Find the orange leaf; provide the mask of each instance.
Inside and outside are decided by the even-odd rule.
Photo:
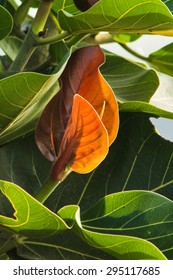
[[[116,138],[119,126],[119,115],[118,106],[114,93],[101,74],[98,69],[91,75],[84,78],[79,89],[78,94],[84,97],[95,109],[98,113],[98,114],[102,116],[102,120],[108,132],[109,140],[109,144],[110,146],[115,139]],[[102,114],[103,105],[104,107],[104,111]]]
[[[69,67],[68,72],[70,73],[69,77],[70,85],[74,92],[80,95],[86,99],[95,109],[100,116],[104,105],[105,105],[105,109],[102,118],[102,120],[108,132],[109,138],[109,144],[111,145],[116,138],[119,126],[119,114],[118,105],[113,91],[103,77],[99,70],[100,65],[104,63],[105,59],[104,54],[99,46],[86,47],[79,50],[75,53],[73,55],[68,66]],[[66,79],[67,82],[67,76]]]
[[[97,167],[103,160],[106,156],[108,152],[109,146],[109,141],[107,131],[100,118],[98,114],[88,101],[79,95],[77,93],[74,97],[71,116],[64,134],[60,149],[60,157],[58,157],[52,170],[52,176],[54,179],[61,180],[66,166],[70,167],[70,169],[79,173],[87,173],[91,171]]]

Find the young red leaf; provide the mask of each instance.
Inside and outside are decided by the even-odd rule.
[[[99,46],[91,46],[89,47],[81,48],[73,54],[67,66],[64,74],[62,77],[62,83],[66,85],[66,89],[68,86],[68,94],[69,92],[69,85],[74,94],[78,94],[84,97],[95,109],[100,115],[102,111],[103,105],[105,103],[105,108],[102,120],[108,132],[110,144],[113,142],[117,134],[119,125],[119,116],[118,105],[114,94],[111,88],[100,73],[99,68],[105,61],[104,55],[102,51]]]
[[[93,107],[91,106],[89,102],[79,95],[75,95],[73,103],[72,112],[60,146],[59,155],[56,160],[52,170],[52,178],[57,180],[61,180],[63,178],[66,167],[70,169],[79,173],[87,173],[91,171],[97,167],[103,160],[106,156],[108,152],[109,146],[109,141],[107,131],[100,118],[100,117]]]
[[[104,61],[104,55],[99,46],[90,46],[77,50],[71,57],[64,72],[61,77],[61,89],[53,99],[48,104],[43,112],[36,129],[36,141],[39,148],[45,157],[49,160],[56,162],[61,157],[61,153],[66,154],[65,158],[69,157],[71,145],[66,145],[66,152],[62,148],[65,142],[64,133],[67,135],[66,129],[71,115],[74,96],[77,94],[86,99],[97,112],[101,119],[107,131],[109,139],[109,145],[113,142],[117,134],[119,123],[118,105],[116,99],[112,90],[102,76],[98,68]],[[65,162],[60,168],[63,166],[65,167]]]

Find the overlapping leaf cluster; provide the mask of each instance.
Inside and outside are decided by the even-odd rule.
[[[30,0],[24,0],[26,15],[18,18],[18,8],[13,1],[6,1],[0,7],[0,46],[5,54],[0,57],[0,214],[0,259],[15,258],[17,252],[19,258],[32,259],[173,259],[173,246],[172,242],[173,230],[173,143],[162,138],[156,131],[150,121],[150,117],[162,117],[173,119],[172,77],[173,69],[172,58],[173,48],[171,43],[145,57],[135,52],[127,43],[136,40],[145,34],[150,34],[151,42],[156,34],[171,36],[173,28],[172,1],[153,0],[149,2],[144,0],[122,1],[116,0],[84,1],[62,0],[54,2],[46,27],[48,31],[43,38],[35,38],[36,49],[22,71],[11,72],[27,32],[33,20],[27,13],[26,7],[30,5]],[[47,200],[44,205],[34,198],[40,192],[50,176],[55,180],[62,180],[70,173]],[[114,53],[105,51],[98,43],[106,42],[117,44],[134,54],[131,60]],[[171,86],[159,91],[159,83],[165,78]],[[48,42],[53,37],[64,36],[61,42]],[[32,2],[33,6],[38,7],[38,1]],[[49,40],[43,45],[44,39]]]

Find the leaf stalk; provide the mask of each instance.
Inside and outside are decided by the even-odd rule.
[[[36,193],[34,197],[41,203],[44,203],[49,196],[50,196],[60,183],[62,181],[60,181],[49,179],[41,188],[38,192],[39,193]]]

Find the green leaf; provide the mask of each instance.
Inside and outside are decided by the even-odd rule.
[[[53,5],[52,9],[57,12],[61,9],[66,11],[71,14],[75,14],[79,12],[79,11],[75,5],[73,1],[74,0],[55,0],[54,4]]]
[[[173,14],[173,1],[171,0],[162,0],[162,1],[169,9]]]
[[[107,260],[114,258],[110,255],[95,248],[91,246],[85,242],[77,235],[72,231],[68,230],[50,238],[36,240],[30,239],[32,240],[24,240],[23,244],[20,244],[17,251],[18,255],[26,259],[32,259],[53,260],[51,259],[58,260],[96,260],[100,259]]]
[[[10,14],[6,9],[1,6],[0,7],[0,20],[1,18],[0,25],[0,40],[1,40],[7,36],[9,36],[7,35],[11,32],[13,25],[13,20]]]
[[[31,135],[26,137],[14,140],[10,142],[5,145],[0,147],[0,179],[13,182],[23,188],[28,192],[33,195],[38,191],[44,182],[48,179],[50,171],[52,164],[51,162],[46,160],[39,151],[35,143],[35,138]],[[14,210],[10,208],[10,205],[6,199],[0,195],[0,214],[11,216]]]
[[[173,76],[173,60],[172,62],[173,54],[173,43],[169,44],[164,47],[149,55],[150,62],[151,62],[158,71],[162,72],[171,76]]]
[[[22,43],[22,40],[16,37],[15,37],[10,36],[6,38],[1,41],[0,42],[0,46],[1,48],[7,55],[11,60],[14,60],[18,53]]]
[[[158,259],[162,260],[166,259],[164,255],[152,244],[148,241],[133,237],[118,235],[111,234],[107,234],[96,232],[91,231],[84,228],[81,222],[80,215],[80,208],[77,206],[67,206],[59,210],[58,214],[64,219],[71,220],[74,222],[73,230],[84,240],[90,245],[111,255],[116,258],[121,259],[129,260],[140,259],[140,260],[145,259],[153,259],[157,260]]]
[[[82,175],[73,173],[63,182],[58,187],[46,202],[46,206],[54,212],[66,205],[72,204],[76,204],[80,205],[82,213],[106,195],[124,190],[151,190],[173,199],[173,177],[172,173],[173,167],[173,159],[172,155],[173,147],[173,143],[165,140],[156,133],[153,126],[149,120],[149,116],[142,114],[122,113],[121,117],[119,134],[116,140],[110,148],[110,152],[102,164],[93,172],[87,175]],[[22,186],[29,192],[33,194],[38,191],[42,183],[44,183],[48,176],[50,171],[51,164],[42,157],[35,145],[33,137],[29,136],[24,138],[15,140],[5,145],[0,148],[0,177],[6,180],[10,180]],[[34,244],[24,243],[21,248],[21,256],[31,256],[31,251],[35,252],[35,257],[43,259],[50,258],[52,249],[52,258],[56,259],[66,259],[70,258],[75,259],[88,258],[94,259],[100,256],[95,252],[99,250],[92,251],[90,247],[84,246],[84,243],[78,242],[75,237],[66,231],[55,240],[42,240],[43,244],[38,244],[36,239]],[[0,211],[4,210],[3,215],[8,214],[9,205],[1,205]],[[169,259],[172,259],[172,251],[168,250],[165,254]],[[102,256],[101,259],[108,259],[107,256]],[[48,256],[45,255],[48,249]],[[71,240],[75,240],[73,245]]]
[[[66,54],[58,65],[53,75],[45,75],[37,73],[26,72],[16,74],[6,78],[0,80],[0,116],[1,120],[0,129],[0,144],[10,141],[15,138],[30,132],[34,129],[39,116],[48,102],[59,90],[59,84],[57,80],[63,71],[70,56],[70,52],[67,52]]]
[[[134,62],[112,54],[106,54],[106,60],[105,64],[100,68],[101,72],[113,90],[117,98],[120,102],[139,101],[149,102],[152,96],[155,92],[159,84],[159,80],[157,75],[155,71],[151,69],[144,65],[140,65]]]
[[[9,199],[15,210],[12,218],[7,217],[0,215],[0,224],[1,228],[7,229],[11,231],[25,236],[29,236],[33,238],[36,237],[44,238],[52,235],[62,231],[68,229],[67,225],[65,224],[63,220],[41,204],[21,188],[13,183],[0,180],[0,189],[5,196]]]
[[[134,101],[130,102],[126,102],[119,105],[119,107],[120,111],[125,112],[141,112],[146,113],[153,116],[166,118],[173,119],[173,112],[171,112],[161,109],[160,108],[146,102]]]
[[[129,191],[109,195],[100,200],[95,206],[85,212],[82,218],[83,227],[91,231],[113,234],[135,236],[150,241],[164,253],[165,252],[169,254],[170,258],[173,251],[173,201],[170,200],[158,194],[146,191]]]
[[[0,260],[9,260],[9,256],[6,254],[2,254],[4,255],[0,255]]]
[[[137,34],[114,34],[113,37],[113,39],[117,42],[124,44],[135,41],[141,37],[141,35]]]
[[[59,13],[59,21],[62,28],[70,33],[95,33],[99,31],[106,31],[122,33],[146,33],[172,35],[173,23],[173,18],[170,12],[164,4],[159,0],[154,0],[151,2],[144,0],[136,0],[128,2],[117,0],[110,0],[109,2],[106,0],[101,0],[88,10],[78,15],[73,16],[62,10]]]
[[[47,200],[46,205],[55,211],[67,204],[79,204],[82,212],[90,207],[100,199],[106,195],[112,193],[127,190],[150,190],[161,194],[173,200],[173,176],[172,172],[173,166],[173,158],[172,154],[173,150],[173,143],[164,139],[157,134],[154,127],[149,120],[149,116],[144,114],[122,113],[120,120],[120,127],[117,139],[115,141],[111,146],[109,154],[100,166],[93,172],[87,175],[81,175],[73,173],[63,182],[59,186],[52,196]]]

